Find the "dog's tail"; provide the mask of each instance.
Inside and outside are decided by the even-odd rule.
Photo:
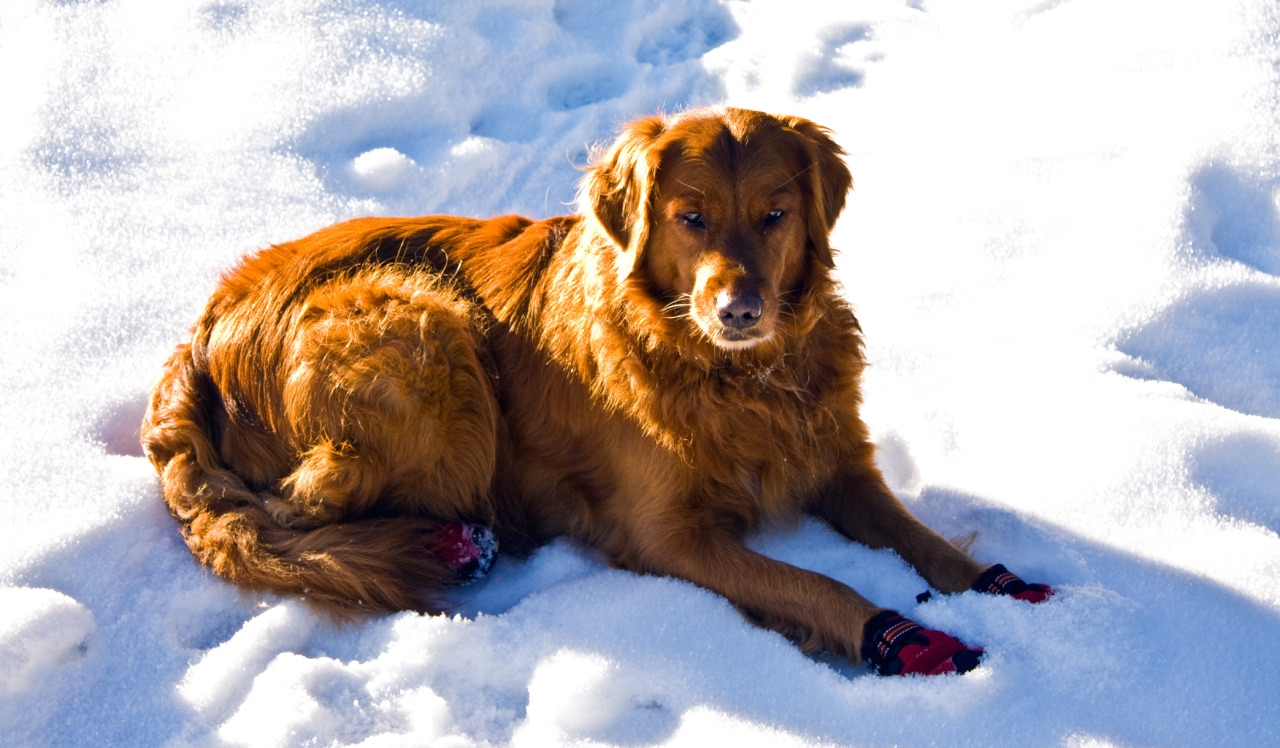
[[[427,519],[397,518],[368,519],[303,530],[285,526],[268,512],[263,499],[223,462],[216,445],[225,420],[222,396],[190,345],[181,345],[166,363],[163,377],[154,390],[142,426],[142,448],[161,476],[165,501],[181,527],[185,541],[197,559],[223,577],[248,588],[302,596],[307,602],[339,618],[400,610],[438,612],[446,606],[439,595],[445,585],[456,582],[459,572],[430,551],[448,536],[456,535],[457,523],[440,523]]]

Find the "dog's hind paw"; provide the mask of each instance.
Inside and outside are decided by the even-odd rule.
[[[454,570],[454,581],[463,584],[475,581],[485,576],[491,567],[497,552],[497,540],[492,530],[484,526],[466,523],[449,522],[438,525],[432,535],[428,547],[430,553]]]
[[[861,652],[865,661],[880,675],[937,675],[969,672],[977,667],[984,653],[983,649],[968,646],[951,636],[940,631],[926,629],[891,610],[884,610],[869,620],[864,629],[864,636]]]
[[[1053,596],[1055,592],[1050,586],[1043,584],[1028,584],[999,563],[984,571],[972,585],[972,589],[979,592],[1007,596],[1034,604],[1042,602]]]

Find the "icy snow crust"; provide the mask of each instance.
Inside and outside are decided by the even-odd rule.
[[[1006,745],[1262,745],[1280,742],[1280,150],[1280,20],[1272,0],[833,1],[803,0],[279,0],[107,0],[92,2],[5,0],[0,14],[0,482],[0,743],[7,745]],[[914,603],[925,583],[893,555],[847,544],[815,521],[752,539],[760,551],[837,578],[925,623],[987,648],[984,666],[966,677],[886,679],[800,651],[743,620],[723,599],[683,582],[611,571],[590,551],[557,541],[523,563],[502,558],[487,581],[460,596],[455,616],[396,615],[337,630],[294,602],[244,595],[199,568],[184,548],[137,443],[137,425],[163,358],[182,338],[222,269],[243,252],[361,214],[568,213],[580,167],[621,121],[713,102],[803,114],[831,127],[848,150],[858,188],[835,232],[841,278],[868,335],[867,410],[886,473],[905,502],[947,536],[978,532],[974,555],[1061,590],[1041,607],[973,594]]]

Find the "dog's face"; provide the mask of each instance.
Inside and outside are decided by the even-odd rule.
[[[780,118],[751,111],[727,109],[635,123],[593,171],[587,186],[596,218],[619,246],[618,273],[648,289],[668,317],[683,316],[694,331],[720,349],[745,351],[773,338],[815,272],[825,273],[832,263],[827,235],[843,205],[851,180],[838,146],[816,124],[796,118]]]

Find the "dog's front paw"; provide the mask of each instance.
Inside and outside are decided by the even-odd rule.
[[[1031,603],[1040,603],[1053,596],[1055,592],[1050,586],[1043,584],[1028,584],[999,563],[984,571],[972,586],[973,590],[984,593],[1008,596]]]
[[[866,623],[861,651],[864,660],[880,675],[937,675],[969,672],[977,667],[984,652],[982,648],[970,647],[951,636],[940,631],[926,629],[891,610],[884,610]]]

